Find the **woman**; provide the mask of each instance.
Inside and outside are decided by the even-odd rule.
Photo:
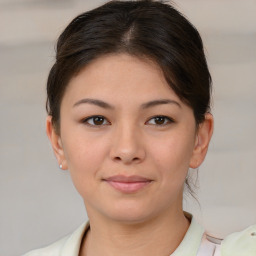
[[[213,130],[213,118],[210,113],[211,81],[199,33],[180,13],[171,6],[157,1],[112,1],[100,7],[77,17],[71,22],[58,39],[56,61],[50,72],[47,87],[47,110],[49,115],[47,119],[47,132],[60,168],[64,170],[69,170],[74,184],[84,201],[89,219],[89,223],[83,225],[71,235],[45,248],[34,251],[26,255],[77,255],[82,256],[135,255],[221,255],[219,246],[207,240],[203,228],[199,226],[190,214],[183,212],[182,206],[183,192],[185,184],[190,188],[187,176],[189,168],[198,168],[205,158]]]

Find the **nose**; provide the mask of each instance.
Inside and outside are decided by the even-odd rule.
[[[110,154],[110,156],[113,161],[122,163],[126,165],[143,162],[142,161],[144,160],[146,154],[143,141],[143,137],[138,128],[129,126],[127,125],[121,125],[123,126],[116,127],[114,134],[113,132]]]

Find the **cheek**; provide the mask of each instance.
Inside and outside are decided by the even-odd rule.
[[[82,127],[75,129],[71,129],[74,131],[73,133],[63,134],[65,139],[63,142],[65,156],[69,164],[69,169],[73,166],[79,167],[80,166],[91,166],[94,162],[97,167],[99,160],[106,150],[108,145],[107,140],[104,136],[96,136],[95,133],[89,133],[84,131]]]
[[[71,136],[65,140],[63,144],[64,146],[64,151],[70,173],[73,181],[78,190],[80,190],[79,187],[87,188],[86,184],[89,184],[93,180],[98,177],[98,172],[103,164],[106,155],[108,150],[108,146],[107,142],[102,141],[102,139],[97,139],[89,136],[85,138],[81,137],[78,133],[77,135]]]
[[[170,136],[166,135],[164,139],[156,141],[151,141],[151,149],[150,154],[152,159],[152,163],[158,171],[158,173],[162,178],[164,182],[166,181],[170,182],[180,180],[185,180],[186,175],[189,168],[189,164],[192,154],[193,154],[194,142],[193,136],[189,136],[189,134],[185,135],[181,131],[180,133],[170,134]]]

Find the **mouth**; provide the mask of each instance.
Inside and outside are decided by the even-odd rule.
[[[104,181],[109,185],[115,189],[123,193],[133,193],[137,192],[141,190],[147,186],[153,181],[149,179],[144,177],[138,176],[128,176],[118,175],[116,176],[112,176],[102,180]]]

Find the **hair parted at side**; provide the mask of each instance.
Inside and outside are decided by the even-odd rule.
[[[136,1],[110,1],[103,5],[90,11],[83,13],[75,18],[66,28],[60,36],[57,42],[56,57],[56,61],[51,69],[48,79],[47,86],[47,113],[52,116],[52,121],[56,130],[59,131],[60,121],[60,107],[62,98],[70,79],[78,73],[81,69],[100,56],[107,54],[125,53],[142,58],[147,58],[157,63],[162,70],[167,82],[181,100],[193,109],[196,122],[199,125],[204,119],[205,113],[210,109],[211,81],[211,77],[208,69],[201,38],[195,27],[181,14],[171,5],[162,1],[142,0]]]

